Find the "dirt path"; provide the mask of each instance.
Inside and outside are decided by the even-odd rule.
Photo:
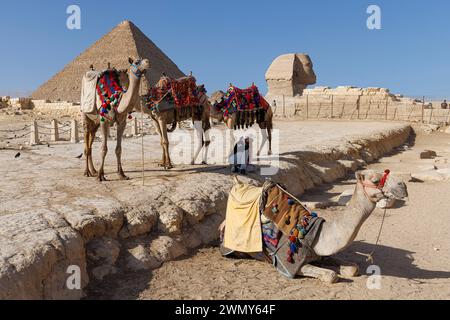
[[[380,245],[374,248],[374,244],[381,221],[383,212],[378,208],[363,226],[354,244],[339,256],[359,264],[362,276],[350,279],[341,278],[338,284],[328,285],[314,279],[299,278],[294,280],[286,279],[268,264],[250,260],[234,260],[221,258],[217,247],[203,248],[192,256],[167,263],[158,270],[112,277],[99,288],[90,288],[89,298],[112,299],[332,299],[448,299],[450,295],[450,202],[448,198],[450,191],[450,182],[413,183],[408,181],[410,200],[406,205],[389,210],[381,238]],[[411,149],[382,159],[378,163],[372,164],[369,168],[380,169],[391,168],[393,172],[408,173],[418,171],[422,165],[428,165],[432,162],[439,167],[445,166],[450,158],[450,135],[437,133],[432,135],[419,135]],[[353,186],[355,181],[351,179],[327,186],[304,195],[304,200],[326,200]],[[367,283],[370,279],[366,272],[369,265],[357,252],[368,253],[375,249],[375,264],[381,268],[381,289],[368,289]],[[435,160],[419,160],[419,153],[425,149],[437,150],[438,156]],[[328,209],[330,214],[340,214],[342,207]]]

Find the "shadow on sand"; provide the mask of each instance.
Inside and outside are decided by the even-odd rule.
[[[345,252],[338,254],[342,259],[356,263],[361,267],[361,273],[364,274],[370,263],[366,261],[366,257],[355,253],[357,252],[367,254],[374,251],[374,264],[380,267],[382,275],[414,280],[443,279],[450,279],[450,271],[430,270],[422,269],[415,264],[415,260],[413,256],[415,252],[412,252],[407,250],[381,245],[374,246],[376,245],[359,241],[355,241]]]

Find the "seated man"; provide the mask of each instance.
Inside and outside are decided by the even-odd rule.
[[[442,110],[443,109],[447,109],[448,107],[447,101],[445,99],[441,105]]]

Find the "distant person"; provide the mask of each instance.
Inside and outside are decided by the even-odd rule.
[[[447,109],[448,108],[448,104],[446,100],[444,100],[441,104],[441,108],[443,109]]]

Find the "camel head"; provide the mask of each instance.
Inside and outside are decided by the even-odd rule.
[[[383,173],[380,173],[373,170],[365,170],[356,172],[357,186],[358,191],[358,187],[362,189],[365,195],[371,202],[376,203],[383,199],[388,198],[394,198],[398,200],[404,199],[408,197],[408,193],[407,188],[405,183],[396,177],[391,175],[389,170],[387,170]]]
[[[135,60],[131,58],[129,58],[130,68],[130,74],[132,74],[136,76],[139,80],[145,72],[147,70],[151,67],[150,63],[148,59],[143,59],[139,57]]]

